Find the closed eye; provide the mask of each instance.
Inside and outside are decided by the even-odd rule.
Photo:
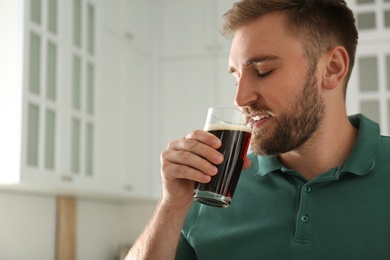
[[[272,74],[274,70],[270,70],[270,71],[263,73],[258,73],[258,77],[263,78],[265,78],[271,75]]]

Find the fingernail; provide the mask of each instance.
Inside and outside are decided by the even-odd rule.
[[[212,143],[213,147],[218,148],[221,146],[221,142],[220,139],[214,139]]]
[[[213,166],[210,168],[210,173],[212,174],[216,174],[218,171],[217,167]]]
[[[217,164],[218,162],[218,164],[223,162],[223,156],[220,154],[219,154],[215,156],[215,160]]]
[[[211,181],[211,177],[207,175],[205,175],[204,178],[204,183],[207,183]]]

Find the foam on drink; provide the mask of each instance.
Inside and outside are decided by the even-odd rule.
[[[249,126],[245,125],[231,124],[206,124],[204,128],[204,130],[210,132],[210,131],[223,130],[229,130],[242,131],[251,133],[252,131],[252,130]]]

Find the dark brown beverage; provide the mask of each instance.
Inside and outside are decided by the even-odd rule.
[[[216,165],[218,169],[217,175],[213,176],[210,182],[205,184],[201,183],[196,183],[195,188],[196,188],[195,199],[200,202],[206,204],[219,207],[226,207],[229,205],[224,205],[219,199],[208,196],[202,197],[201,195],[197,196],[197,194],[207,193],[212,194],[221,195],[227,198],[229,204],[238,182],[249,145],[251,134],[251,129],[244,126],[238,126],[236,127],[219,125],[217,126],[211,126],[207,131],[218,137],[221,141],[222,145],[218,151],[224,156],[224,160],[222,164]]]

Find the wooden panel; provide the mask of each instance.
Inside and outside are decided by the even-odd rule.
[[[69,197],[57,197],[57,241],[56,260],[75,260],[76,258],[76,199]]]

